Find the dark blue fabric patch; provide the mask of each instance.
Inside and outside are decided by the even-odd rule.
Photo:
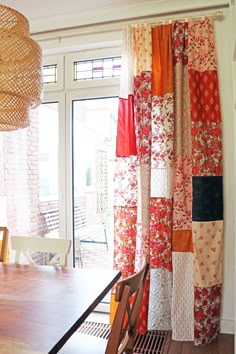
[[[223,220],[223,176],[216,176],[198,177],[194,176],[192,179],[193,196],[192,209],[192,221],[206,221]]]

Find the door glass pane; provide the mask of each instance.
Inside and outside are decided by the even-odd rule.
[[[113,226],[113,178],[117,119],[118,103],[118,97],[83,100],[77,100],[73,101],[73,195],[74,227],[74,262],[76,267],[93,268],[112,268],[113,264],[113,241],[114,237]]]
[[[39,176],[40,212],[41,224],[40,234],[41,236],[50,237],[59,237],[59,204],[58,181],[58,134],[59,130],[58,109],[58,102],[52,102],[50,103],[45,103],[40,106],[39,117]]]

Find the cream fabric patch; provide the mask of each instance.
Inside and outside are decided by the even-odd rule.
[[[194,256],[194,285],[197,287],[209,287],[218,284],[222,283],[223,277],[223,221],[213,221],[209,222],[193,222],[192,225],[193,236]]]
[[[193,254],[188,252],[172,252],[173,274],[173,284],[172,307],[172,339],[179,341],[194,341],[194,286],[193,263]]]
[[[150,287],[149,300],[148,323],[148,330],[171,330],[171,307],[172,285],[172,272],[170,272],[166,269],[162,268],[156,268],[154,269],[150,269]]]

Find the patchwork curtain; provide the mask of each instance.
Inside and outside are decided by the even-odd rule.
[[[141,334],[148,330],[172,330],[172,339],[183,341],[194,341],[197,346],[211,342],[219,333],[222,278],[223,215],[221,119],[213,25],[212,18],[205,18],[199,22],[179,22],[163,25],[140,24],[125,27],[123,34],[122,68],[115,167],[115,188],[114,209],[115,219],[114,268],[122,271],[124,277],[132,274],[140,265],[142,254],[146,255],[150,263],[150,273],[146,286],[138,329]]]

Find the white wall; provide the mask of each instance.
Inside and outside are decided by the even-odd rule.
[[[232,65],[233,91],[233,103],[234,135],[235,140],[236,138],[236,11],[235,0],[231,0],[232,5],[231,10],[231,24],[232,52],[231,57],[233,58]],[[234,171],[236,177],[236,143],[234,143]],[[236,352],[236,326],[234,327],[235,341],[235,354]],[[236,287],[236,283],[235,281],[234,288],[234,301],[235,299]],[[236,312],[234,307],[235,314],[234,312],[234,322],[236,325]],[[234,280],[236,273],[236,268],[234,263]],[[234,196],[235,202],[236,204],[236,187]],[[235,226],[236,224],[236,213],[235,215]],[[236,254],[236,243],[235,245],[235,256]]]
[[[234,242],[235,234],[235,190],[234,151],[234,130],[233,107],[232,78],[232,44],[230,40],[231,26],[230,10],[224,12],[224,20],[221,22],[215,20],[216,45],[217,51],[221,106],[222,113],[223,131],[224,170],[224,217],[225,221],[224,244],[224,273],[223,296],[223,302],[221,320],[221,330],[225,333],[234,333],[234,328],[233,324],[234,318],[234,266],[235,246]]]

